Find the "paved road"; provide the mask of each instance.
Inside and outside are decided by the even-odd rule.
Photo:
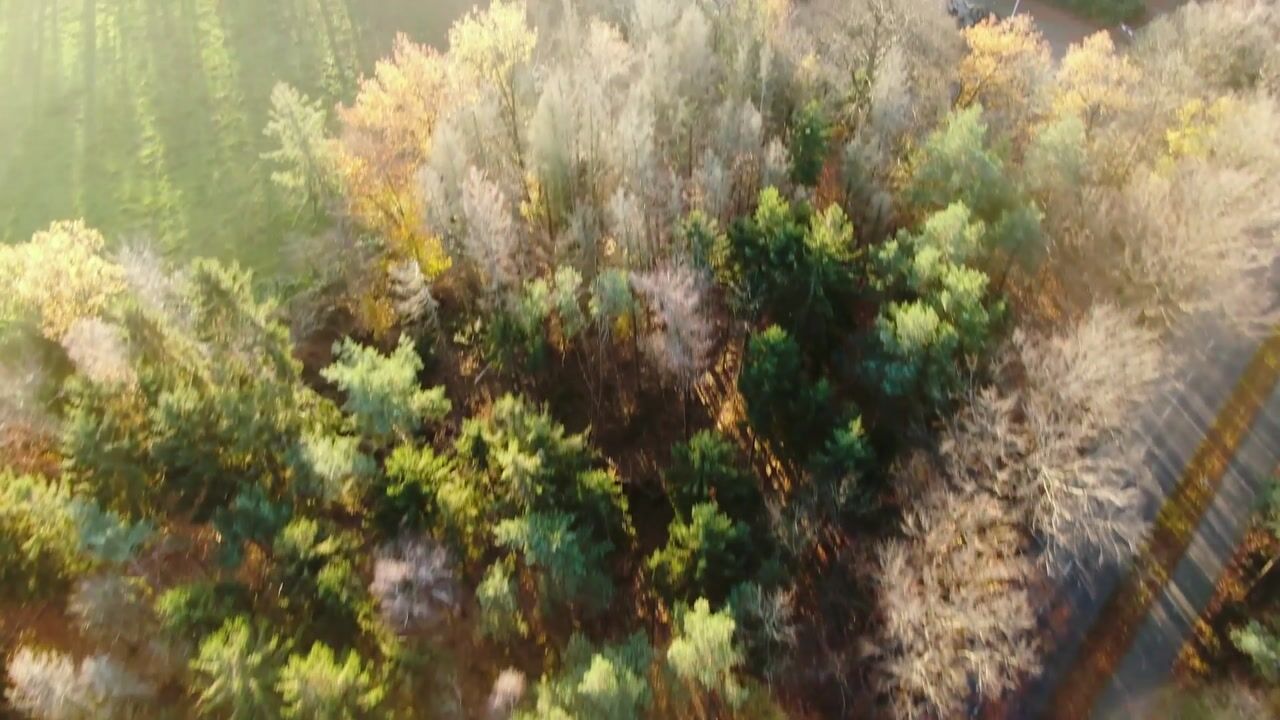
[[[1196,533],[1188,552],[1174,572],[1173,579],[1138,633],[1133,646],[1095,707],[1095,717],[1143,718],[1125,703],[1165,686],[1183,639],[1213,592],[1221,569],[1232,553],[1252,515],[1258,489],[1280,461],[1280,390],[1275,390],[1253,426]],[[1145,514],[1153,520],[1164,497],[1171,492],[1256,351],[1262,338],[1237,332],[1225,323],[1204,319],[1191,325],[1171,343],[1184,365],[1165,389],[1142,411],[1140,421],[1149,449],[1145,459],[1155,482]],[[1045,659],[1044,669],[1006,709],[1003,718],[1037,718],[1047,716],[1054,689],[1074,664],[1083,640],[1128,568],[1111,568],[1090,578],[1077,577],[1062,583],[1051,605],[1068,613],[1071,623]]]
[[[1251,433],[1240,446],[1216,496],[1205,514],[1188,550],[1176,567],[1168,584],[1140,628],[1133,644],[1093,709],[1093,717],[1102,720],[1137,718],[1147,717],[1148,703],[1168,685],[1170,673],[1179,652],[1214,592],[1220,575],[1243,537],[1261,494],[1266,488],[1280,461],[1280,388],[1274,388]]]
[[[1091,716],[1096,720],[1145,719],[1147,704],[1169,684],[1176,656],[1215,590],[1218,579],[1250,523],[1261,492],[1280,463],[1280,389],[1276,387],[1237,452],[1188,549],[1140,627],[1129,650],[1094,705]],[[1207,318],[1191,325],[1173,345],[1184,364],[1177,380],[1143,412],[1142,423],[1150,448],[1146,458],[1157,485],[1147,511],[1153,519],[1164,496],[1171,492],[1262,341],[1262,336],[1246,336],[1225,323]],[[1126,571],[1115,567],[1092,578],[1073,578],[1061,585],[1052,606],[1068,611],[1072,624],[1045,660],[1045,671],[1025,687],[1019,697],[1003,709],[1002,717],[1035,718],[1047,715],[1054,688],[1074,663],[1083,639]],[[1075,16],[1046,0],[1022,0],[1018,10],[1032,15],[1057,59],[1072,45],[1103,28]],[[1151,18],[1177,8],[1184,0],[1147,0]],[[1013,0],[990,0],[985,4],[1003,16],[1012,12]],[[1266,286],[1280,291],[1280,266],[1272,268]]]

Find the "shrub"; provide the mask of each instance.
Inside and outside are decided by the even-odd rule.
[[[213,633],[234,617],[248,614],[252,608],[252,599],[248,587],[241,583],[232,581],[210,582],[206,581],[176,586],[159,595],[154,602],[154,612],[164,630],[176,639],[203,638]]]
[[[673,673],[691,689],[716,697],[731,706],[737,706],[745,700],[747,694],[736,676],[743,662],[743,656],[734,638],[736,624],[728,609],[712,613],[708,600],[701,598],[679,618],[672,641],[667,651],[667,662]]]
[[[0,593],[22,599],[46,596],[64,587],[85,565],[79,554],[79,534],[72,511],[72,501],[65,485],[33,476],[15,476],[7,472],[0,472]]]
[[[796,112],[791,128],[790,154],[792,159],[790,178],[795,184],[805,186],[816,185],[825,162],[831,133],[831,128],[818,100],[812,100]]]
[[[539,600],[548,609],[563,604],[581,605],[592,610],[601,610],[609,604],[613,593],[613,585],[604,565],[605,556],[613,549],[609,543],[593,541],[588,535],[575,528],[573,516],[562,513],[531,513],[519,518],[504,520],[493,529],[498,545],[510,548],[520,553],[525,563],[537,575]]]

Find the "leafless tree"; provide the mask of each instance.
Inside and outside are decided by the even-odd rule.
[[[387,270],[391,296],[397,315],[403,323],[410,325],[421,322],[434,324],[437,319],[438,302],[434,298],[418,263],[411,259],[397,262],[390,265]]]
[[[85,658],[77,669],[71,657],[57,652],[21,647],[13,657],[8,666],[9,690],[6,698],[19,711],[37,720],[78,720],[126,718],[143,716],[142,708],[156,693],[155,687],[135,675],[109,655],[98,655]]]
[[[1022,523],[1042,538],[1044,566],[1058,576],[1075,567],[1092,569],[1103,563],[1126,561],[1147,529],[1140,510],[1150,483],[1136,421],[1137,413],[1160,378],[1165,358],[1155,334],[1139,325],[1131,315],[1105,305],[1095,307],[1083,321],[1057,336],[1035,337],[1017,333],[1003,361],[1007,382],[972,392],[965,407],[946,425],[941,444],[952,484],[1004,499]]]
[[[496,184],[488,180],[483,172],[473,167],[469,172],[462,190],[462,204],[466,221],[466,230],[463,245],[469,258],[495,300],[503,297],[512,288],[519,287],[520,275],[517,254],[518,237],[508,199]]]
[[[119,328],[97,318],[80,318],[73,322],[61,340],[61,344],[80,373],[93,382],[106,386],[131,386],[136,380],[130,361],[129,350]]]
[[[705,282],[694,270],[681,266],[668,266],[656,271],[634,275],[631,282],[637,293],[644,297],[652,314],[652,326],[646,337],[646,350],[654,364],[679,384],[686,385],[691,383],[706,369],[714,339],[714,329],[704,306]]]
[[[374,578],[369,590],[379,601],[384,618],[398,632],[410,632],[430,627],[453,610],[457,602],[456,589],[447,553],[443,547],[426,538],[409,536],[379,550],[374,567]]]
[[[881,547],[878,608],[882,628],[876,642],[878,682],[898,718],[958,717],[975,695],[994,699],[1014,686],[1023,675],[1038,669],[1039,658],[1034,639],[1035,615],[1025,587],[1033,567],[1024,552],[1024,535],[1004,502],[989,493],[946,488],[932,469],[914,469],[929,476],[934,488],[916,502],[902,524],[904,537]]]
[[[518,670],[511,668],[501,671],[495,680],[486,703],[486,720],[506,720],[525,693],[526,681],[524,674]]]

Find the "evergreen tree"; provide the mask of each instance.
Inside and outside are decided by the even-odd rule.
[[[516,635],[523,637],[528,634],[528,628],[523,618],[516,593],[514,581],[511,575],[511,563],[509,559],[496,561],[487,568],[483,579],[476,589],[476,596],[481,611],[478,626],[480,634],[501,641]]]
[[[411,340],[403,335],[396,350],[390,356],[382,356],[376,349],[359,345],[349,339],[334,345],[335,362],[320,372],[323,377],[337,386],[347,396],[342,408],[353,418],[358,429],[367,435],[385,442],[395,438],[405,438],[419,430],[424,422],[437,423],[450,413],[451,405],[445,396],[443,387],[422,390],[418,383],[418,375],[424,367]]]
[[[790,155],[792,159],[790,180],[798,185],[807,186],[816,186],[826,160],[831,129],[818,100],[812,100],[796,112],[791,129]]]
[[[604,565],[605,556],[613,549],[609,543],[594,541],[587,535],[574,527],[574,517],[563,513],[531,513],[521,517],[502,521],[493,530],[498,545],[510,548],[520,553],[526,566],[534,571],[538,579],[539,601],[548,608],[563,604],[580,605],[592,610],[604,609],[609,603],[613,593],[613,585]]]
[[[237,616],[226,621],[222,627],[202,641],[191,666],[195,679],[193,686],[197,694],[197,711],[202,715],[244,720],[279,717],[280,700],[276,690],[277,677],[287,647],[278,636],[259,626],[253,626],[245,616]]]
[[[747,406],[747,414],[753,428],[767,437],[780,441],[790,454],[797,459],[805,459],[830,432],[833,421],[833,413],[830,387],[824,379],[810,384],[799,346],[786,331],[775,325],[750,337],[738,385]]]
[[[79,553],[79,534],[74,515],[72,501],[65,484],[33,476],[16,476],[0,470],[0,593],[15,599],[24,599],[49,595],[66,586],[85,565]]]
[[[740,304],[753,313],[761,313],[810,344],[822,347],[831,336],[839,318],[836,309],[852,301],[854,296],[853,261],[856,256],[853,243],[853,228],[837,204],[819,214],[802,204],[792,207],[774,187],[761,191],[755,214],[734,221],[721,249],[714,254],[718,278],[733,289]]]
[[[714,502],[704,502],[692,507],[689,521],[677,518],[669,525],[667,545],[650,556],[647,565],[660,592],[669,600],[700,596],[723,599],[733,584],[745,579],[752,560],[752,546],[748,525],[728,517]]]
[[[946,402],[962,383],[966,363],[973,365],[985,356],[992,341],[1004,305],[991,297],[986,274],[965,264],[982,255],[985,239],[983,222],[973,220],[967,206],[958,201],[929,217],[918,234],[903,232],[877,249],[876,266],[881,282],[893,300],[877,316],[875,341],[880,355],[868,365],[887,395],[915,397],[934,407]]]
[[[713,500],[736,517],[753,518],[763,509],[758,485],[755,477],[744,469],[737,449],[717,431],[706,430],[697,432],[689,441],[675,444],[671,449],[672,459],[664,477],[668,493],[678,513],[685,516],[697,504]]]
[[[382,692],[372,672],[353,649],[340,659],[327,645],[315,643],[306,655],[296,654],[291,656],[280,672],[277,687],[283,702],[282,717],[300,720],[355,720],[368,717],[380,701]]]
[[[641,720],[652,703],[652,693],[648,683],[648,671],[654,655],[646,636],[636,632],[621,643],[594,647],[580,635],[571,636],[558,673],[545,675],[537,687],[535,706],[532,710],[518,713],[514,716],[516,720],[532,720],[557,717],[596,718],[603,720]]]
[[[736,623],[728,610],[712,612],[706,599],[700,598],[678,619],[676,630],[667,652],[667,663],[677,678],[685,683],[691,690],[716,697],[728,705],[736,707],[746,699],[746,692],[736,677],[743,662],[742,654],[734,638]]]
[[[263,154],[263,158],[273,163],[278,169],[272,172],[272,180],[298,207],[310,205],[313,212],[317,212],[330,201],[337,191],[336,162],[329,140],[325,137],[325,114],[318,101],[312,101],[287,83],[278,83],[272,90],[270,115],[264,134],[275,141],[277,148]]]

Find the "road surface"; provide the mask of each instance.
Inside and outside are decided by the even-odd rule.
[[[1076,15],[1048,0],[986,0],[979,3],[1002,17],[1011,15],[1016,4],[1019,15],[1023,13],[1031,16],[1042,34],[1050,45],[1055,59],[1061,59],[1069,47],[1105,27]],[[1177,8],[1184,0],[1146,0],[1148,9],[1147,18],[1153,18]]]

